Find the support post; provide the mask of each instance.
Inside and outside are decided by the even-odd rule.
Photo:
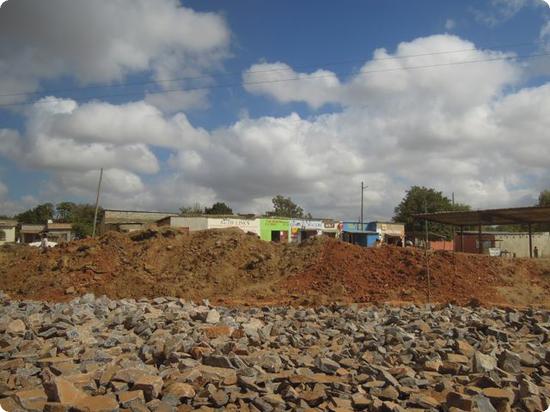
[[[480,223],[478,226],[478,253],[481,254],[483,253],[482,238],[482,227]]]
[[[531,230],[531,223],[529,223],[529,256],[532,260],[533,256],[533,234]]]
[[[97,192],[96,200],[94,217],[92,238],[95,238],[97,221],[98,210],[99,208],[99,203],[100,191],[103,173],[103,168],[100,169],[100,174]]]
[[[462,226],[460,226],[460,230],[461,244],[461,252],[464,253],[464,227]]]
[[[432,303],[431,302],[431,283],[430,272],[429,261],[428,244],[429,238],[428,225],[428,221],[429,220],[425,219],[425,260],[426,266],[427,282],[428,292],[427,290],[428,298],[428,304]],[[427,203],[425,200],[425,214],[427,214]]]
[[[360,222],[360,230],[363,231],[363,200],[364,184],[362,180],[361,185],[361,205]]]

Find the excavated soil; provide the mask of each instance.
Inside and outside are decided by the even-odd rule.
[[[112,298],[132,298],[172,296],[196,300],[205,298],[228,305],[267,304],[323,304],[333,302],[409,302],[422,303],[428,300],[428,279],[424,251],[411,248],[384,247],[367,249],[326,238],[316,238],[298,245],[269,243],[235,229],[200,231],[191,234],[172,229],[149,229],[128,235],[111,232],[99,238],[71,242],[44,252],[25,246],[0,247],[0,289],[16,298],[61,301],[90,292]],[[446,252],[429,254],[430,298],[432,302],[445,302],[514,305],[550,305],[547,298],[550,291],[550,262],[521,259],[506,259]]]

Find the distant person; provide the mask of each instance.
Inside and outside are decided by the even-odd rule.
[[[536,245],[533,250],[534,258],[538,258],[538,248]]]
[[[40,244],[40,248],[42,251],[46,251],[48,248],[48,241],[47,234],[43,232]]]

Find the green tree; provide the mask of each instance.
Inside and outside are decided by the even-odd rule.
[[[213,204],[211,208],[205,207],[204,212],[205,214],[212,215],[231,215],[233,214],[233,210],[225,203],[221,202],[218,202]]]
[[[55,215],[55,219],[59,222],[64,223],[69,223],[71,222],[74,211],[77,206],[74,202],[61,202],[56,205]]]
[[[400,203],[394,210],[393,221],[400,222],[405,224],[405,228],[408,233],[415,232],[419,234],[425,230],[423,220],[414,220],[413,215],[424,213],[426,208],[428,213],[447,211],[463,211],[471,209],[468,205],[458,203],[453,205],[451,200],[435,189],[417,186],[413,186],[407,191],[405,196]],[[452,228],[446,225],[430,222],[429,227],[429,232],[434,235],[443,237],[450,239],[452,235]]]
[[[265,212],[269,216],[275,216],[295,218],[311,218],[311,214],[304,214],[304,209],[292,201],[290,197],[285,197],[281,195],[277,195],[272,199],[273,207],[273,211]]]
[[[54,218],[55,209],[53,203],[46,203],[36,206],[36,207],[23,212],[16,215],[16,219],[21,223],[34,224],[45,224],[49,220]]]
[[[93,231],[93,224],[95,212],[95,206],[90,204],[77,204],[70,202],[61,202],[56,207],[56,216],[59,222],[68,223],[72,224],[73,231],[77,236],[82,238],[87,236],[91,236]],[[104,210],[100,207],[98,211],[98,222],[100,221]]]
[[[541,207],[546,206],[550,206],[550,190],[548,189],[547,189],[540,192],[537,206]],[[533,230],[538,231],[545,232],[550,231],[550,222],[548,223],[543,223],[535,225],[534,224]]]
[[[180,215],[202,215],[203,213],[203,207],[197,202],[193,205],[185,205],[180,208]]]
[[[546,189],[548,190],[541,191],[539,195],[538,202],[538,206],[542,207],[543,206],[550,206],[550,189]]]

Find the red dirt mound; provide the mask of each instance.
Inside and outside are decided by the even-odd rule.
[[[426,302],[428,296],[424,252],[411,248],[380,247],[366,249],[328,238],[316,238],[299,245],[284,245],[265,242],[238,229],[201,231],[189,234],[172,229],[148,229],[128,235],[112,232],[99,238],[70,242],[43,253],[36,249],[24,246],[0,248],[0,289],[15,297],[52,300],[63,300],[89,292],[114,298],[172,296],[193,299],[207,298],[225,304],[265,304],[349,302],[374,302],[397,301]],[[431,300],[435,302],[454,301],[462,304],[476,298],[482,303],[525,305],[544,302],[550,291],[550,264],[546,266],[527,260],[511,260],[473,255],[438,252],[430,255]]]
[[[323,244],[318,260],[299,275],[290,277],[283,285],[288,292],[297,296],[305,294],[344,298],[349,301],[363,302],[405,301],[424,302],[428,299],[428,280],[425,254],[423,250],[385,246],[378,248],[365,248],[336,241],[328,241]],[[523,269],[524,285],[544,279],[544,271],[535,263],[525,260],[508,260],[484,256],[445,252],[429,253],[430,290],[431,300],[437,302],[451,302],[466,303],[475,298],[481,302],[507,303],[505,297],[500,294],[497,287],[514,287],[514,274]],[[546,290],[550,291],[549,277],[546,275]]]

